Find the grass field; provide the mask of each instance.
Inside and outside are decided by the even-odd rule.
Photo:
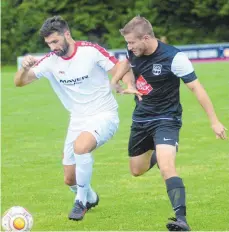
[[[31,212],[34,218],[34,224],[33,231],[72,231],[83,230],[106,231],[110,230],[125,231],[161,231],[166,230],[165,225],[167,218],[173,216],[173,214],[163,181],[157,168],[151,170],[142,177],[135,178],[129,174],[127,148],[131,118],[131,114],[134,104],[132,96],[116,96],[118,101],[121,122],[119,130],[113,139],[95,152],[95,161],[92,185],[99,194],[101,200],[99,206],[87,213],[84,220],[80,222],[68,221],[67,216],[72,206],[74,196],[63,182],[63,173],[61,161],[63,144],[68,123],[68,114],[50,88],[48,81],[42,80],[22,88],[15,88],[13,84],[13,77],[17,67],[2,67],[2,153],[1,157],[2,191],[2,213],[10,207],[16,205],[24,206]],[[187,208],[188,220],[192,230],[205,231],[224,231],[229,230],[229,140],[224,141],[216,140],[205,114],[190,91],[182,83],[181,92],[181,98],[184,110],[183,119],[183,126],[180,137],[180,145],[177,160],[178,171],[183,179],[187,189]],[[196,73],[212,99],[219,117],[229,130],[229,63],[195,64]]]

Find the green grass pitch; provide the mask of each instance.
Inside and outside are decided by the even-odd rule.
[[[15,88],[13,82],[16,67],[2,67],[2,122],[1,187],[2,213],[12,206],[19,205],[25,207],[32,213],[34,220],[33,231],[75,231],[79,230],[108,231],[163,231],[168,217],[174,216],[173,214],[163,181],[157,168],[151,170],[141,177],[132,177],[129,173],[127,150],[127,146],[131,121],[131,114],[134,106],[133,97],[116,95],[119,105],[120,118],[121,122],[119,130],[111,141],[94,152],[95,160],[92,185],[99,194],[101,200],[98,207],[88,212],[82,222],[69,221],[67,217],[73,203],[73,194],[63,183],[62,150],[68,124],[68,114],[63,107],[51,89],[47,80],[41,80],[22,88]],[[177,169],[185,184],[187,193],[187,217],[192,230],[205,231],[224,231],[229,230],[229,140],[224,141],[216,140],[207,118],[194,96],[182,82],[181,87],[181,99],[184,111],[183,116],[183,125],[180,136],[179,152],[177,156]],[[212,99],[217,113],[223,124],[229,129],[229,62],[220,63],[195,64],[196,73]]]

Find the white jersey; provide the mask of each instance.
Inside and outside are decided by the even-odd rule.
[[[71,57],[65,58],[57,56],[54,52],[50,52],[37,63],[35,67],[32,68],[37,78],[46,77],[50,82],[53,89],[65,107],[71,114],[72,116],[77,117],[88,116],[103,112],[116,110],[118,106],[116,101],[111,91],[109,78],[107,72],[117,63],[117,59],[109,54],[106,50],[98,45],[83,41],[75,42],[75,49]]]

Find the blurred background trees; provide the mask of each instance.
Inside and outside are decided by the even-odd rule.
[[[120,35],[119,30],[132,18],[137,15],[145,16],[152,24],[157,37],[166,36],[168,42],[175,45],[228,42],[229,40],[229,0],[162,0],[126,0],[122,1],[108,0],[60,0],[4,0],[1,2],[2,8],[2,29],[1,33],[2,45],[2,63],[16,63],[16,57],[29,53],[45,52],[49,50],[39,35],[39,30],[45,19],[54,15],[61,15],[68,23],[71,29],[72,35],[75,40],[87,40],[96,42],[109,49],[125,48],[125,41]]]

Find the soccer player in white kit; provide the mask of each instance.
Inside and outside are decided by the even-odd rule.
[[[16,73],[14,82],[16,86],[23,86],[40,79],[44,77],[49,80],[53,89],[65,107],[70,113],[70,121],[64,147],[63,165],[64,167],[64,178],[65,182],[76,195],[75,203],[73,208],[69,215],[69,219],[76,220],[82,220],[86,211],[98,204],[99,198],[97,194],[92,189],[90,184],[93,166],[93,158],[91,152],[108,141],[118,129],[119,119],[117,109],[117,103],[111,91],[110,84],[107,73],[114,75],[117,70],[117,59],[111,55],[103,48],[96,44],[83,41],[74,41],[71,35],[67,22],[59,16],[55,16],[45,21],[40,30],[40,34],[51,49],[51,51],[39,61],[29,55],[24,58],[22,62],[22,68]]]

